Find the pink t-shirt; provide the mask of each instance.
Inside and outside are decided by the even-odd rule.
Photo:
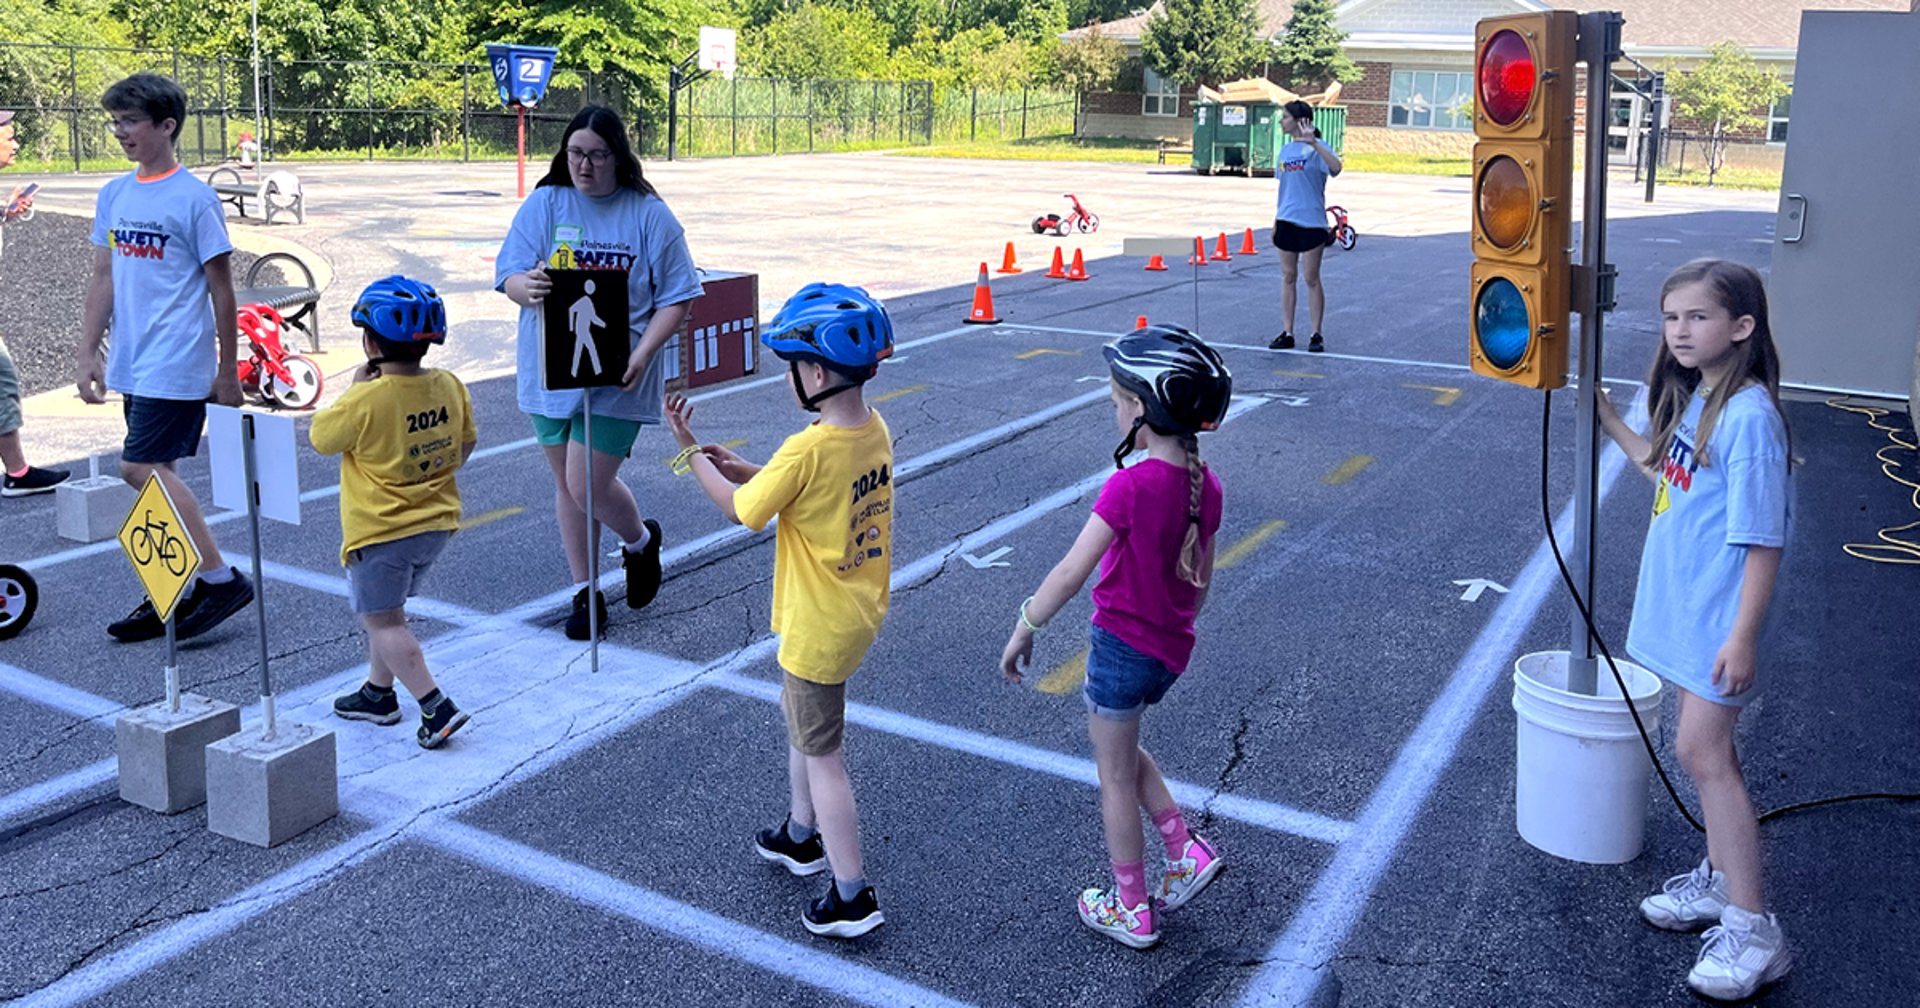
[[[1095,503],[1093,511],[1115,530],[1115,539],[1102,558],[1100,576],[1092,592],[1095,609],[1093,623],[1120,638],[1135,649],[1162,662],[1176,676],[1185,670],[1195,643],[1193,628],[1201,590],[1181,579],[1177,571],[1181,546],[1187,529],[1190,494],[1188,469],[1150,458],[1110,475]],[[1204,471],[1199,533],[1203,550],[1211,544],[1221,522],[1223,487],[1210,469]]]

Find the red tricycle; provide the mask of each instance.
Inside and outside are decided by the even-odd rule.
[[[1071,203],[1071,211],[1065,215],[1049,213],[1035,218],[1031,226],[1034,233],[1044,233],[1051,232],[1063,238],[1073,231],[1087,234],[1098,230],[1099,216],[1087,210],[1073,193],[1064,195]]]
[[[37,585],[29,573],[23,568],[10,564],[0,564],[0,640],[12,638],[24,630],[32,618],[37,607]]]
[[[238,308],[238,331],[248,342],[249,356],[238,363],[237,375],[244,393],[269,404],[288,409],[308,409],[316,404],[322,392],[324,376],[320,367],[308,357],[287,351],[281,340],[287,324],[278,312],[267,305],[255,303]]]

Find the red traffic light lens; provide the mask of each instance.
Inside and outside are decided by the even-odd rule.
[[[1537,200],[1524,170],[1514,158],[1503,154],[1491,158],[1481,170],[1476,182],[1476,209],[1482,233],[1503,252],[1517,248],[1528,233]]]
[[[1494,122],[1502,126],[1510,126],[1524,114],[1530,105],[1538,82],[1535,60],[1531,47],[1518,33],[1510,29],[1501,29],[1482,48],[1477,72],[1480,109]]]

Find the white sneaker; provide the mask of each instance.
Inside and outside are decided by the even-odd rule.
[[[1695,931],[1719,921],[1728,904],[1725,874],[1711,869],[1708,861],[1703,859],[1699,866],[1689,873],[1672,877],[1664,883],[1662,892],[1644,899],[1640,905],[1641,914],[1652,926],[1673,931]]]
[[[1688,976],[1688,984],[1696,993],[1719,1000],[1745,1000],[1761,987],[1782,977],[1790,970],[1791,962],[1782,931],[1773,914],[1755,914],[1730,905],[1724,913],[1720,924],[1709,929],[1703,936],[1703,950]]]

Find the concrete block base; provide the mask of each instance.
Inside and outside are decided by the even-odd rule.
[[[136,499],[136,491],[119,477],[102,476],[68,480],[55,488],[56,530],[60,537],[85,543],[108,540],[116,537]]]
[[[115,723],[120,798],[124,801],[167,814],[175,814],[203,803],[207,797],[205,747],[240,730],[238,707],[188,692],[180,697],[180,711],[170,713],[164,701],[123,715]]]
[[[336,739],[332,731],[295,723],[280,723],[273,741],[263,740],[257,726],[213,743],[206,748],[208,827],[212,832],[263,847],[273,847],[338,814]]]

